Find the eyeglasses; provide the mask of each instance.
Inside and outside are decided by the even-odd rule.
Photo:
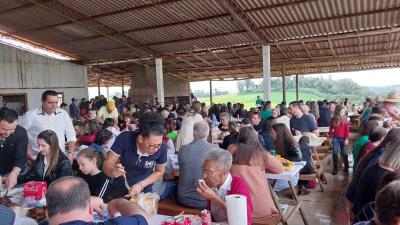
[[[203,177],[205,178],[210,177],[213,173],[222,171],[224,170],[213,170],[215,171],[209,170],[203,170]]]
[[[161,144],[148,144],[148,148],[157,149],[155,148],[160,148]]]

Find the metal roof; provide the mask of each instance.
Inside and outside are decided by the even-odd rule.
[[[232,78],[252,78],[262,76],[262,64],[261,45],[271,45],[271,67],[273,76],[330,72],[359,70],[388,67],[398,67],[400,63],[400,1],[396,0],[134,0],[5,0],[0,2],[0,27],[1,33],[26,40],[76,58],[79,62],[90,66],[89,73],[89,86],[97,86],[99,78],[103,85],[121,85],[121,76],[127,85],[130,81],[132,63],[154,65],[154,59],[158,57],[163,58],[165,74],[193,81],[200,80]]]

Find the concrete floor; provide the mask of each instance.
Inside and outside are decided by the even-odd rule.
[[[345,195],[347,186],[351,180],[351,175],[344,176],[342,170],[335,176],[331,175],[332,165],[331,154],[324,159],[325,174],[327,178],[327,184],[323,184],[325,192],[321,192],[319,186],[313,189],[308,189],[312,192],[308,195],[301,195],[297,196],[302,200],[302,208],[309,223],[309,225],[350,225],[349,203],[346,199]],[[289,222],[289,225],[304,225],[304,224],[299,212],[295,213]]]

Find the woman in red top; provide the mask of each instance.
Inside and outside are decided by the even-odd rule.
[[[349,167],[348,158],[346,147],[348,145],[349,133],[349,123],[345,114],[345,108],[338,104],[335,108],[334,116],[330,119],[329,133],[329,137],[333,144],[333,155],[332,153],[333,161],[333,166],[334,166],[332,174],[336,175],[338,171],[338,152],[340,147],[342,157],[345,165],[344,172],[345,175],[348,175],[348,171]]]

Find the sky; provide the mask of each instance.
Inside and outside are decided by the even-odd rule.
[[[400,68],[392,68],[388,69],[382,69],[348,72],[328,73],[308,75],[306,76],[316,77],[320,77],[329,78],[330,75],[333,80],[344,79],[351,79],[358,84],[362,86],[373,87],[381,87],[393,85],[400,84]],[[222,91],[234,92],[238,92],[236,82],[238,81],[212,81],[213,89],[216,88]],[[203,90],[209,93],[209,81],[203,81],[199,82],[192,82],[191,87],[192,91],[199,90]],[[263,80],[260,78],[252,80],[257,84]]]

